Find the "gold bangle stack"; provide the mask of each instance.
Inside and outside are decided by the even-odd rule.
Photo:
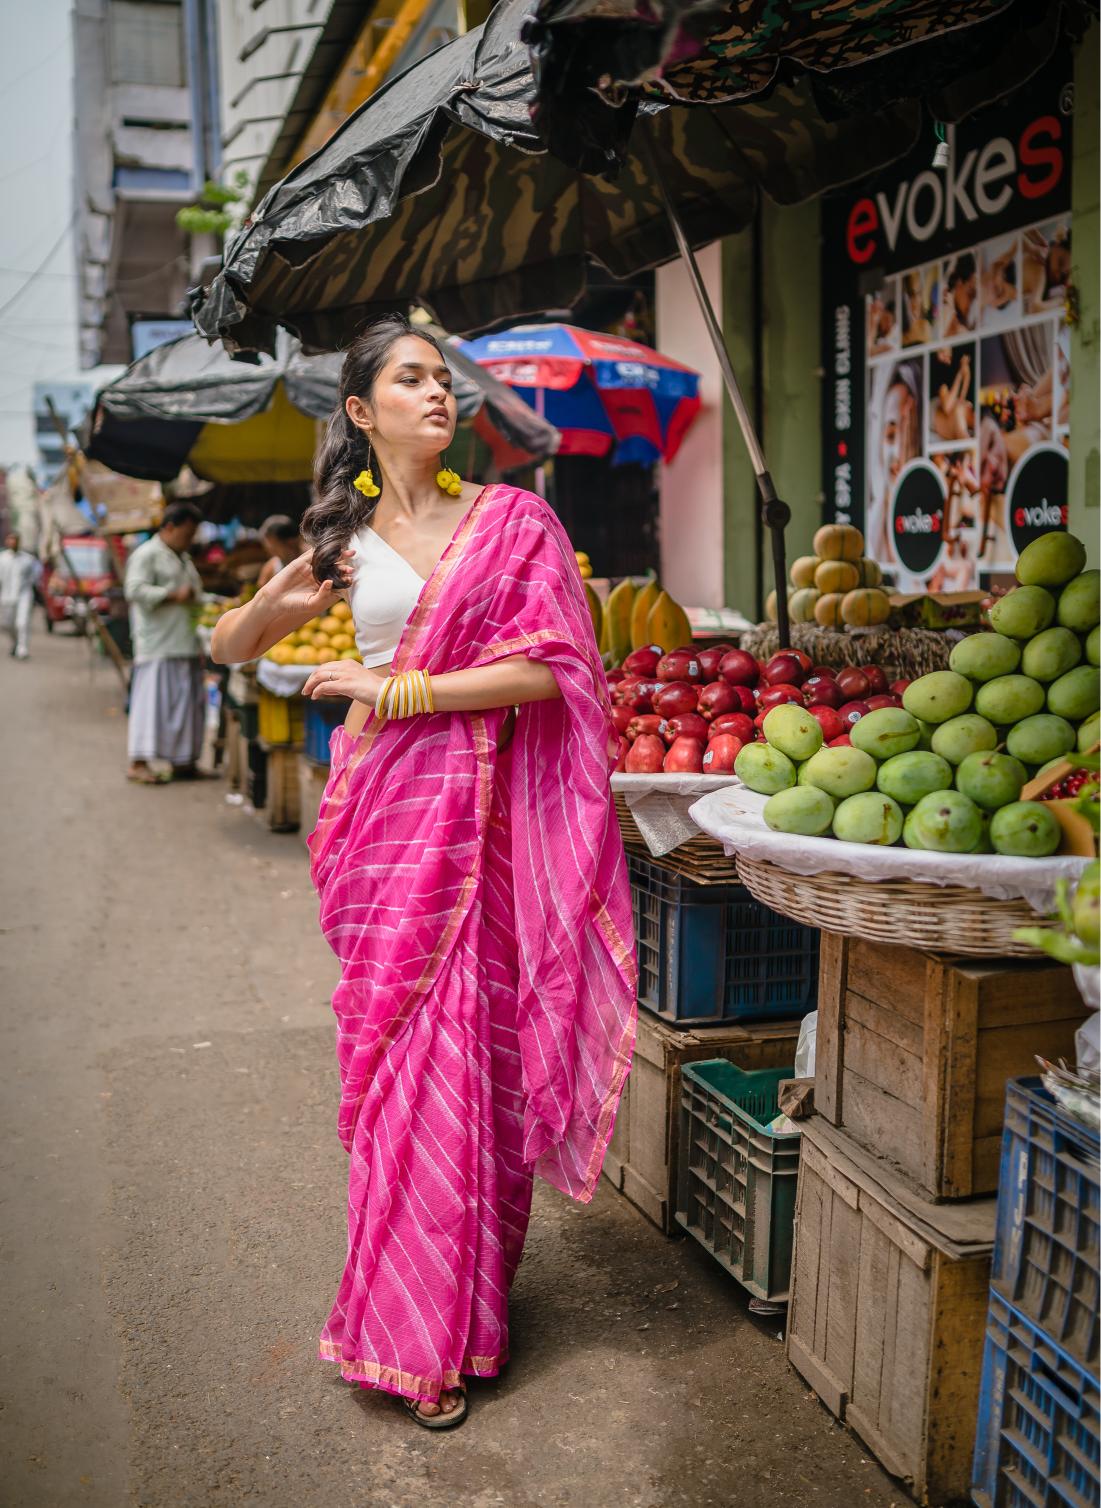
[[[434,712],[434,703],[430,675],[424,670],[414,670],[385,678],[376,699],[375,710],[377,717],[386,720],[406,718],[418,714]]]

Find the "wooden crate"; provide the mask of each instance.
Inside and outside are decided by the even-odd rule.
[[[300,830],[306,842],[316,826],[320,804],[329,775],[329,766],[320,765],[300,754],[298,760],[300,815]]]
[[[273,746],[266,750],[267,773],[264,809],[256,814],[264,825],[277,832],[293,832],[300,828],[300,794],[297,750],[290,746]]]
[[[976,1196],[996,1191],[1007,1078],[1036,1073],[1035,1055],[1074,1058],[1074,1034],[1086,1013],[1069,968],[1046,961],[958,959],[823,932],[820,958],[815,1101],[817,1111],[874,1150],[891,1158],[930,1197],[942,1199]]]
[[[941,1505],[968,1498],[977,1416],[996,1204],[993,1198],[961,1204],[937,1204],[920,1199],[885,1159],[877,1157],[816,1115],[803,1123],[787,1348],[789,1359],[829,1409],[858,1434],[887,1470],[905,1481],[919,1503]]]
[[[604,1164],[604,1173],[627,1198],[668,1235],[679,1231],[675,1219],[681,1066],[685,1063],[723,1057],[746,1069],[792,1066],[800,1025],[798,1021],[743,1025],[700,1026],[693,1030],[673,1029],[646,1011],[640,1010],[635,1054]]]

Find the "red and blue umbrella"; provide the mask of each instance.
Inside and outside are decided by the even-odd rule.
[[[463,343],[463,352],[513,389],[563,434],[558,455],[605,456],[614,446],[613,464],[652,462],[673,459],[700,406],[698,373],[648,347],[628,339],[563,324],[522,325]]]

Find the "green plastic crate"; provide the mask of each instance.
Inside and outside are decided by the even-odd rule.
[[[789,1296],[796,1194],[801,1138],[799,1133],[773,1134],[765,1127],[778,1113],[779,1082],[794,1077],[794,1067],[747,1071],[726,1060],[707,1060],[682,1067],[680,1151],[676,1221],[755,1297],[785,1303]]]

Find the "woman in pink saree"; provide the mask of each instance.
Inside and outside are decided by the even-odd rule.
[[[438,469],[456,419],[441,350],[393,318],[358,336],[344,363],[342,399],[318,462],[318,499],[303,522],[314,551],[277,575],[249,605],[223,618],[213,645],[220,660],[245,659],[350,590],[353,614],[373,580],[359,545],[391,550],[389,587],[411,566],[416,600],[387,667],[338,660],[312,672],[305,694],[352,697],[348,723],[333,735],[331,773],[309,849],[324,931],[342,967],[334,1000],[341,1085],[339,1136],[350,1155],[347,1261],[319,1348],[348,1381],[400,1395],[418,1424],[449,1428],[466,1418],[465,1376],[495,1376],[508,1360],[508,1294],[522,1254],[535,1174],[580,1202],[593,1195],[634,1045],[636,982],[629,891],[608,779],[615,757],[605,680],[571,544],[543,500],[511,486],[470,487]],[[387,678],[414,671],[434,708],[396,717]]]

